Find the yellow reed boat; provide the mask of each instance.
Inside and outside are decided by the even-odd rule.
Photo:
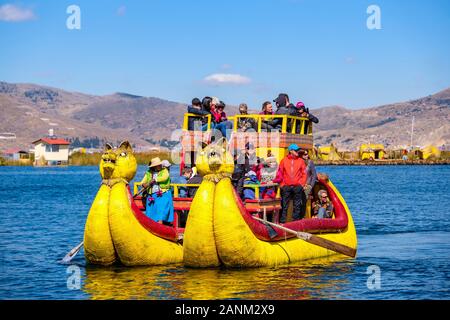
[[[195,166],[203,177],[203,181],[198,190],[200,194],[194,198],[189,214],[184,235],[184,265],[191,267],[214,267],[222,265],[228,267],[251,267],[274,266],[335,255],[336,251],[298,238],[278,227],[268,227],[267,224],[255,219],[248,209],[248,204],[241,201],[230,180],[235,165],[230,151],[243,141],[256,140],[257,153],[262,157],[266,152],[276,156],[279,161],[287,154],[287,146],[292,143],[296,143],[306,150],[312,150],[312,124],[307,122],[307,119],[280,115],[285,121],[299,121],[300,130],[295,129],[295,122],[291,127],[292,132],[286,132],[287,125],[283,124],[282,131],[278,137],[278,143],[273,144],[273,138],[257,133],[234,132],[229,146],[222,140],[210,144],[200,152],[196,152]],[[354,223],[349,209],[342,196],[327,176],[321,175],[313,194],[320,189],[326,189],[335,208],[334,216],[328,219],[310,218],[285,223],[281,226],[294,231],[306,233],[335,244],[347,247],[356,254],[357,238]],[[189,155],[192,160],[194,151],[190,142],[196,133],[185,131],[182,156]],[[265,116],[251,115],[259,124],[257,128],[261,129],[261,122]],[[280,207],[270,204],[271,213],[277,214]],[[257,199],[257,205],[266,211],[264,201]],[[260,219],[264,210],[252,210]],[[262,141],[261,137],[272,142]]]
[[[182,246],[178,241],[178,236],[176,231],[173,227],[162,225],[148,218],[137,206],[128,186],[128,181],[132,180],[136,173],[137,165],[131,146],[128,142],[124,142],[116,150],[107,145],[100,164],[100,170],[103,180],[102,184],[92,205],[85,225],[84,242],[85,258],[89,264],[108,265],[119,262],[127,266],[146,265],[162,265],[182,262],[183,252]]]

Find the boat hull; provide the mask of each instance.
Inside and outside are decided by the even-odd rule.
[[[110,188],[105,185],[101,185],[93,202],[86,221],[84,235],[84,251],[87,262],[91,264],[106,265],[110,265],[117,261],[117,257],[115,251],[109,226],[109,214]]]
[[[201,184],[192,202],[184,234],[184,240],[183,244],[184,254],[184,265],[190,267],[215,267],[220,265],[220,261],[218,256],[214,238],[213,219],[215,188],[215,182],[204,180]]]
[[[220,260],[226,267],[252,267],[273,266],[297,262],[302,260],[325,257],[336,253],[327,249],[311,244],[303,240],[296,238],[276,241],[272,242],[259,239],[252,230],[244,218],[248,213],[242,212],[242,208],[238,204],[230,179],[225,178],[216,185],[216,194],[221,196],[215,198],[214,207],[214,215],[213,223],[215,243]],[[328,180],[327,184],[335,193],[337,197],[346,210],[348,222],[346,228],[337,234],[336,232],[320,234],[320,237],[346,245],[352,248],[357,248],[357,240],[355,227],[349,210],[344,200],[332,183]]]
[[[183,261],[183,246],[174,240],[168,240],[151,232],[151,222],[145,225],[137,219],[136,215],[142,215],[142,213],[137,213],[130,193],[128,187],[125,183],[121,182],[114,185],[111,190],[111,194],[109,206],[109,224],[114,245],[117,254],[122,264],[127,266],[150,265],[162,265],[180,263]],[[146,219],[141,216],[141,219]]]

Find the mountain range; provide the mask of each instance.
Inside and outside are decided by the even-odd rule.
[[[88,146],[98,147],[106,141],[116,143],[125,139],[129,140],[136,146],[143,149],[157,146],[169,147],[174,144],[172,134],[175,129],[181,128],[183,116],[186,111],[186,104],[153,97],[138,96],[126,93],[116,93],[102,96],[85,94],[34,84],[17,84],[0,82],[0,149],[14,147],[29,148],[32,141],[47,135],[49,129],[53,128],[56,135],[70,140],[74,146]],[[420,146],[431,144],[447,147],[450,139],[450,88],[435,94],[415,100],[356,110],[338,106],[310,108],[311,112],[320,119],[320,123],[314,126],[314,143],[324,145],[333,143],[341,150],[356,150],[361,143],[381,143],[390,148],[409,146],[411,142],[411,129],[413,125],[412,144]],[[226,106],[227,115],[236,114],[238,110],[236,106]]]

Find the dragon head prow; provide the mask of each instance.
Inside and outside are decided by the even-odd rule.
[[[110,179],[112,178],[115,167],[116,159],[116,155],[113,148],[111,144],[107,143],[105,145],[103,154],[102,154],[99,166],[99,170],[102,178],[105,179]]]
[[[200,175],[204,176],[209,175],[231,175],[234,170],[234,161],[232,155],[229,150],[226,139],[222,138],[217,141],[206,146],[202,150],[198,155],[196,161],[196,166],[198,171]]]
[[[124,141],[116,148],[114,150],[110,144],[105,144],[105,149],[100,162],[100,172],[103,179],[123,179],[128,182],[132,180],[136,174],[137,168],[137,163],[133,151],[131,144],[127,141]]]

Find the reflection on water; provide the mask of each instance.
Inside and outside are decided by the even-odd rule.
[[[336,298],[333,293],[341,292],[349,282],[345,276],[351,266],[345,258],[336,256],[323,259],[312,260],[304,263],[282,267],[272,268],[238,269],[194,269],[177,266],[139,267],[135,268],[113,267],[109,268],[87,267],[84,284],[82,290],[92,299],[307,299],[324,297],[329,298]],[[338,262],[347,261],[345,264]]]

